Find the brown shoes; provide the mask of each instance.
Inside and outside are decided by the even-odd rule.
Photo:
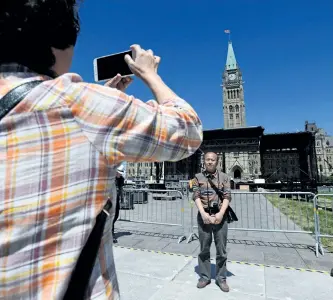
[[[230,290],[228,285],[225,279],[219,279],[215,281],[216,285],[224,292],[229,292],[229,290]]]
[[[224,292],[229,292],[229,287],[225,279],[219,279],[215,281],[216,285]],[[203,279],[205,278],[200,278],[197,284],[197,288],[201,289],[204,288],[212,282],[209,280]]]
[[[206,287],[207,285],[211,283],[211,281],[209,280],[203,279],[205,278],[200,278],[197,284],[197,288],[201,289]]]

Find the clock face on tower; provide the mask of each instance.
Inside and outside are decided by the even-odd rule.
[[[229,74],[228,76],[229,80],[233,80],[232,81],[236,79],[236,74]]]

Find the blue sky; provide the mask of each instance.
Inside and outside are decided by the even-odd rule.
[[[226,59],[228,38],[223,29],[230,29],[236,57],[243,73],[247,122],[249,126],[262,125],[266,132],[290,132],[304,129],[304,120],[315,121],[330,134],[333,134],[333,0],[240,0],[236,1],[214,0],[157,0],[137,0],[85,0],[81,6],[82,31],[76,48],[72,71],[80,74],[87,81],[93,82],[93,72],[92,61],[96,57],[127,50],[131,44],[136,43],[147,49],[151,48],[158,55],[162,57],[159,73],[168,85],[180,96],[187,100],[197,110],[205,129],[223,128],[221,78]],[[149,91],[137,78],[127,92],[145,101],[152,97]]]

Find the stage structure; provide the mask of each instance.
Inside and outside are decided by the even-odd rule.
[[[279,181],[299,183],[302,185],[312,185],[317,182],[318,178],[317,165],[315,150],[315,135],[309,132],[299,132],[295,133],[289,133],[271,134],[263,135],[260,147],[262,171],[262,177],[265,178],[266,182],[275,182]]]

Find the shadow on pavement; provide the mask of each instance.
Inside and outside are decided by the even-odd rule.
[[[124,232],[120,231],[116,231],[115,234],[115,238],[117,239],[123,236],[128,236],[132,235],[132,233],[127,231],[122,231]]]
[[[315,247],[311,245],[301,244],[292,243],[274,242],[261,241],[247,240],[232,239],[228,239],[228,243],[233,244],[238,244],[249,245],[266,247],[281,248],[297,249],[302,250],[300,249],[306,250],[310,250],[315,253]]]
[[[228,239],[228,243],[231,244],[247,245],[256,246],[266,247],[281,248],[285,248],[303,250],[309,250],[314,253],[315,253],[315,247],[311,245],[303,244],[292,243],[274,242],[270,242],[258,240],[259,241],[253,240]],[[333,251],[330,251],[326,249],[325,253],[333,253]],[[192,241],[198,240],[199,239],[195,237],[194,236]]]
[[[213,264],[212,262],[211,267],[211,279],[215,280],[216,278],[216,264]],[[197,273],[200,278],[199,266],[197,264],[194,269],[195,273]],[[232,277],[236,275],[234,274],[229,271],[227,271],[227,277]]]
[[[123,231],[127,233],[122,235],[117,236],[117,234],[122,233],[119,231],[115,230],[115,235],[118,237],[126,235],[136,235],[147,236],[164,238],[173,239],[177,240],[180,236],[180,235],[167,234],[163,233],[159,233],[143,231],[135,230],[129,230]]]

